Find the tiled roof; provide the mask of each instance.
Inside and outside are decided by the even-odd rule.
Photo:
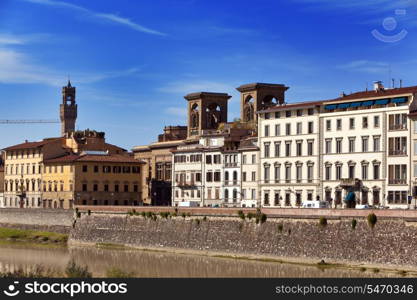
[[[8,151],[13,150],[18,150],[29,149],[38,148],[50,143],[54,142],[62,138],[49,138],[41,141],[35,142],[27,142],[20,144],[19,144],[2,149]]]
[[[88,155],[90,154],[85,155],[69,154],[71,155],[67,155],[56,158],[45,160],[44,163],[50,163],[73,162],[77,161],[86,162],[103,162],[126,163],[139,163],[137,164],[143,163],[140,161],[135,159],[130,156],[120,155],[116,154],[102,155]]]
[[[268,108],[264,110],[259,111],[256,113],[261,113],[277,111],[282,109],[291,108],[303,107],[308,106],[322,105],[324,103],[334,102],[338,102],[350,100],[355,100],[371,98],[392,97],[392,96],[408,94],[417,93],[417,86],[411,86],[409,87],[398,88],[390,89],[385,89],[378,91],[370,90],[372,91],[363,91],[350,94],[345,96],[327,100],[313,101],[309,101],[294,103],[290,103],[283,105],[279,105]]]

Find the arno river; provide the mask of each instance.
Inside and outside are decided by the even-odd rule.
[[[0,245],[0,272],[20,268],[29,269],[37,265],[41,265],[45,268],[62,273],[70,259],[74,259],[78,265],[86,265],[94,277],[105,277],[108,269],[115,267],[126,272],[133,273],[135,277],[256,277],[351,277],[396,276],[396,273],[375,273],[371,270],[364,271],[335,268],[320,268],[313,266],[304,266],[271,262],[262,262],[237,259],[220,258],[192,255],[187,255],[134,250],[124,250],[102,249],[91,247],[59,248],[31,247],[12,245]]]

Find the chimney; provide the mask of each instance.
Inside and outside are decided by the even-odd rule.
[[[383,91],[384,89],[384,85],[383,87],[382,81],[375,81],[374,84],[374,91],[378,92],[379,91]]]

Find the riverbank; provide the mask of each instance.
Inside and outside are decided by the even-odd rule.
[[[42,245],[67,246],[68,237],[69,235],[55,232],[51,232],[31,230],[11,228],[0,227],[0,243],[4,244],[5,243],[29,244]]]
[[[254,219],[231,217],[194,217],[190,216],[172,217],[148,217],[116,214],[93,215],[82,215],[77,221],[69,240],[70,245],[121,245],[138,249],[189,254],[199,254],[222,257],[293,263],[299,262],[309,265],[316,265],[323,260],[322,267],[338,266],[359,269],[363,268],[375,270],[389,269],[400,273],[417,272],[417,258],[411,255],[417,247],[417,223],[403,220],[378,220],[373,226],[365,219],[338,219],[340,220],[282,218],[268,219],[263,223]]]

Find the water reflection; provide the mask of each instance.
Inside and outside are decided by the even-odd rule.
[[[232,259],[217,258],[193,255],[185,255],[147,251],[102,249],[88,247],[62,248],[37,248],[19,247],[14,245],[2,246],[0,248],[0,271],[15,270],[20,267],[26,269],[40,264],[47,268],[63,273],[66,265],[70,259],[74,258],[77,264],[86,265],[95,277],[105,276],[108,269],[112,267],[116,267],[126,272],[132,272],[137,277],[258,277],[375,277],[395,276],[396,274],[364,272],[357,270],[351,270],[331,268],[323,269],[317,267],[275,263],[269,262],[261,262]]]

